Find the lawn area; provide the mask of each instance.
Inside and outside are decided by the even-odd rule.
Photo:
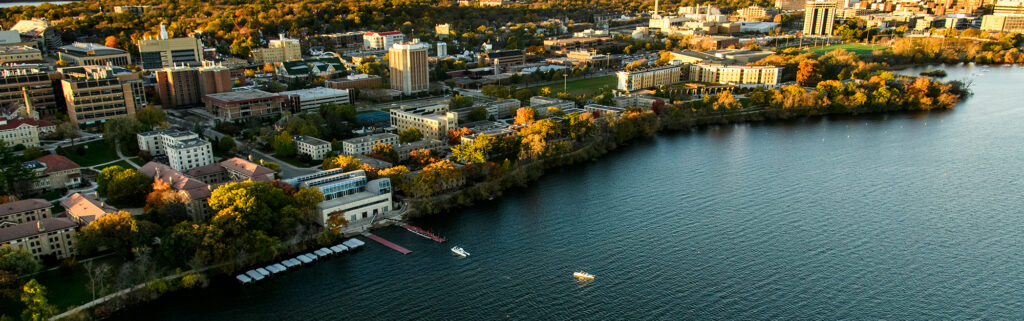
[[[83,148],[83,152],[81,155],[74,150],[73,147],[68,147],[62,154],[81,166],[88,167],[99,164],[116,160],[119,158],[115,152],[106,141],[101,139],[83,144],[75,145]]]
[[[298,160],[297,158],[293,157],[284,157],[277,155],[272,156],[277,159],[288,163],[294,166],[304,168],[312,166],[318,165],[323,162],[322,161],[318,161],[313,163],[304,163]]]
[[[130,162],[135,164],[139,166],[140,167],[144,165],[145,163],[138,157],[133,157],[129,158],[129,160]]]
[[[132,169],[136,168],[131,165],[131,164],[124,160],[119,160],[119,161],[103,166],[102,167],[102,168],[98,168],[101,172],[104,168],[114,166],[120,166],[127,169]]]
[[[579,94],[590,94],[599,92],[601,88],[607,86],[614,89],[616,86],[617,80],[617,76],[613,75],[570,81],[564,85],[570,94],[578,95]],[[563,84],[561,83],[542,86],[530,87],[536,91],[543,87],[549,87],[552,92],[561,92],[563,88]]]
[[[868,56],[872,55],[872,51],[877,50],[890,48],[889,46],[873,45],[869,45],[852,43],[850,44],[844,44],[824,46],[804,50],[801,52],[812,52],[819,55],[841,48],[855,53],[862,56]]]
[[[86,270],[80,262],[69,269],[57,269],[41,272],[33,277],[45,287],[49,303],[55,305],[59,311],[65,311],[67,308],[83,304],[92,300],[92,294],[88,287],[89,279]],[[105,264],[112,266],[111,270],[115,272],[122,262],[120,257],[113,255],[109,255],[92,261],[94,265]]]
[[[44,199],[48,201],[52,201],[57,199],[64,195],[63,194],[60,190],[52,190],[47,192],[40,195],[39,197]]]

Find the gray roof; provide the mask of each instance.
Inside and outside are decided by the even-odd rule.
[[[0,228],[0,243],[16,240],[35,235],[76,227],[78,225],[69,218],[62,217],[58,218],[47,218],[36,221],[27,222],[4,228]]]
[[[293,140],[297,142],[301,142],[312,145],[316,146],[317,145],[323,145],[330,144],[330,143],[324,140],[313,137],[307,136],[295,136],[294,135]]]
[[[93,43],[77,42],[72,43],[72,44],[60,47],[60,51],[63,53],[78,57],[98,56],[117,55],[126,54],[127,52],[123,50]]]
[[[281,97],[280,95],[254,89],[252,90],[244,90],[211,94],[207,94],[206,97],[224,102],[231,102],[252,100],[267,99]]]
[[[3,204],[0,204],[0,217],[28,211],[51,207],[52,205],[48,202],[42,199],[35,198],[33,199],[28,199],[11,202]]]

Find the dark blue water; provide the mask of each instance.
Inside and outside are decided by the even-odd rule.
[[[530,187],[456,213],[422,219],[415,223],[447,235],[451,242],[439,245],[395,227],[376,233],[414,251],[407,256],[371,242],[360,252],[323,261],[248,287],[225,281],[206,290],[176,293],[118,315],[123,319],[179,320],[444,319],[1024,319],[1024,173],[1024,67],[996,67],[978,77],[982,67],[949,68],[949,79],[973,78],[975,95],[951,112],[812,119],[783,123],[730,125],[661,136],[629,146],[593,162],[551,172]],[[598,276],[594,282],[575,281],[570,273],[581,268]],[[447,248],[459,243],[473,254],[469,259],[454,258]]]

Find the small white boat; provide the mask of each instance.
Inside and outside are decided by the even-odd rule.
[[[458,246],[455,246],[451,248],[451,251],[457,255],[461,256],[462,257],[466,257],[470,255],[470,253],[469,253],[462,248]]]
[[[582,270],[581,271],[573,273],[573,276],[579,279],[591,280],[595,278],[594,275],[587,273]]]

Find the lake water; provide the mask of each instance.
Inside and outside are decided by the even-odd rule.
[[[45,2],[0,2],[0,8],[4,8],[18,6],[35,6],[47,3],[55,5],[61,5],[71,3],[77,1],[47,1]]]
[[[365,249],[330,259],[246,287],[225,279],[204,290],[179,292],[121,313],[116,319],[134,320],[545,319],[814,319],[1024,319],[1024,170],[1024,67],[949,67],[949,79],[973,78],[975,95],[950,112],[818,118],[781,123],[740,124],[708,128],[689,133],[665,134],[621,149],[594,162],[550,172],[527,188],[455,213],[421,219],[414,223],[448,237],[449,243],[437,244],[398,228],[387,228],[375,233],[414,251],[406,256],[368,240]],[[597,276],[593,282],[579,282],[570,275],[581,268]],[[473,256],[459,260],[448,251],[453,244],[465,247]]]

